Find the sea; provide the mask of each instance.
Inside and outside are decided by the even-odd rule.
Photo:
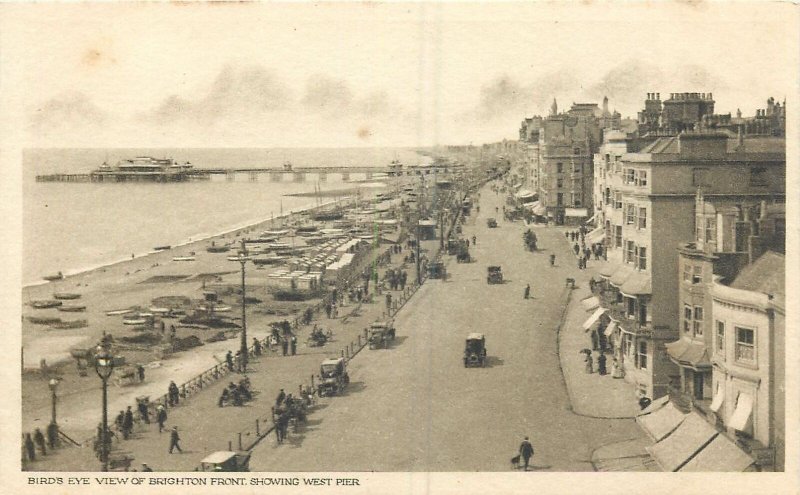
[[[23,154],[22,236],[23,240],[22,281],[25,286],[43,283],[43,276],[60,272],[70,275],[119,262],[150,252],[157,246],[175,246],[199,240],[272,219],[278,222],[281,215],[334,200],[330,193],[325,197],[290,195],[302,193],[350,190],[363,187],[365,192],[376,192],[383,183],[366,179],[365,174],[352,174],[347,182],[338,174],[329,174],[324,182],[315,174],[308,174],[306,182],[295,182],[288,173],[281,182],[272,182],[268,174],[258,174],[258,181],[251,181],[248,174],[237,174],[232,181],[221,175],[212,176],[212,180],[177,183],[52,183],[35,181],[36,175],[63,173],[87,173],[106,162],[113,165],[120,160],[140,156],[174,159],[180,163],[189,162],[198,168],[239,168],[280,167],[288,161],[295,167],[310,166],[384,166],[396,159],[405,165],[428,164],[431,158],[411,148],[285,148],[257,149],[27,149]]]

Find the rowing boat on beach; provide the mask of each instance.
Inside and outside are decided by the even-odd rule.
[[[27,318],[29,322],[35,324],[48,325],[56,323],[61,321],[61,319],[57,317],[46,317],[32,316],[28,316]]]
[[[43,279],[49,281],[55,281],[60,280],[64,278],[64,275],[60,271],[56,273],[58,274],[44,276]]]
[[[171,247],[171,245],[164,245],[162,246],[158,246],[154,247],[155,252],[156,251],[160,251],[169,250]]]
[[[57,310],[63,312],[82,312],[86,310],[86,306],[84,305],[63,305],[59,307],[58,306]]]
[[[144,325],[147,321],[148,320],[144,318],[140,318],[136,317],[138,318],[127,318],[123,319],[123,324],[126,325]]]
[[[134,312],[135,311],[132,307],[127,309],[112,310],[107,312],[106,313],[107,316],[115,316],[129,314]]]
[[[286,229],[282,230],[269,230],[262,232],[260,236],[263,237],[280,237],[288,235],[290,231]]]
[[[57,307],[63,304],[61,301],[55,300],[36,300],[29,303],[33,308],[40,309],[45,309]]]
[[[71,329],[84,328],[88,326],[88,320],[73,320],[71,321],[63,321],[55,322],[49,325],[50,328],[55,329]]]
[[[53,294],[53,298],[59,300],[72,300],[80,298],[81,296],[80,294],[74,293],[57,292]]]
[[[222,253],[227,252],[230,250],[230,246],[224,245],[222,246],[211,246],[207,247],[206,251],[210,253]]]
[[[196,258],[193,256],[181,256],[179,257],[173,257],[172,261],[182,261],[180,262],[187,261],[195,261]]]

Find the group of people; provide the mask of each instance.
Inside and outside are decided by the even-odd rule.
[[[386,270],[385,278],[391,290],[404,290],[407,280],[407,273],[405,270],[395,269],[390,269]]]
[[[225,388],[223,390],[218,401],[218,407],[223,407],[227,405],[231,405],[239,407],[243,405],[245,401],[252,400],[252,393],[249,378],[245,377],[236,384],[232,382]]]
[[[29,433],[25,433],[23,443],[26,456],[29,461],[34,461],[36,457],[36,448],[38,447],[40,453],[43,456],[47,454],[45,437],[40,428],[36,428],[33,434]],[[55,440],[49,443],[52,449],[55,445]]]
[[[606,337],[604,332],[605,326],[601,324],[598,328],[591,331],[590,335],[592,347],[591,351],[586,348],[584,364],[586,373],[591,374],[595,372],[594,365],[595,360],[592,355],[592,351],[596,353],[597,371],[599,375],[604,375],[609,374],[606,353],[610,351],[612,355],[611,370],[611,374],[613,378],[624,378],[624,372],[616,356],[613,351],[613,347]]]

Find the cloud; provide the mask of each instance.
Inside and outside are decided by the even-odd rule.
[[[491,120],[496,119],[505,115],[511,111],[519,112],[525,103],[526,91],[521,85],[506,75],[502,75],[490,83],[482,87],[480,91],[480,95],[476,110],[476,114],[480,119]]]
[[[110,114],[99,107],[85,94],[76,91],[61,94],[45,101],[29,111],[28,124],[31,131],[35,134],[51,134],[78,128],[96,128],[109,120]]]

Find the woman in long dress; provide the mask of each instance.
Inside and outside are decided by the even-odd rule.
[[[591,355],[587,353],[585,359],[585,370],[587,374],[591,374],[594,372],[593,367],[593,359]]]

